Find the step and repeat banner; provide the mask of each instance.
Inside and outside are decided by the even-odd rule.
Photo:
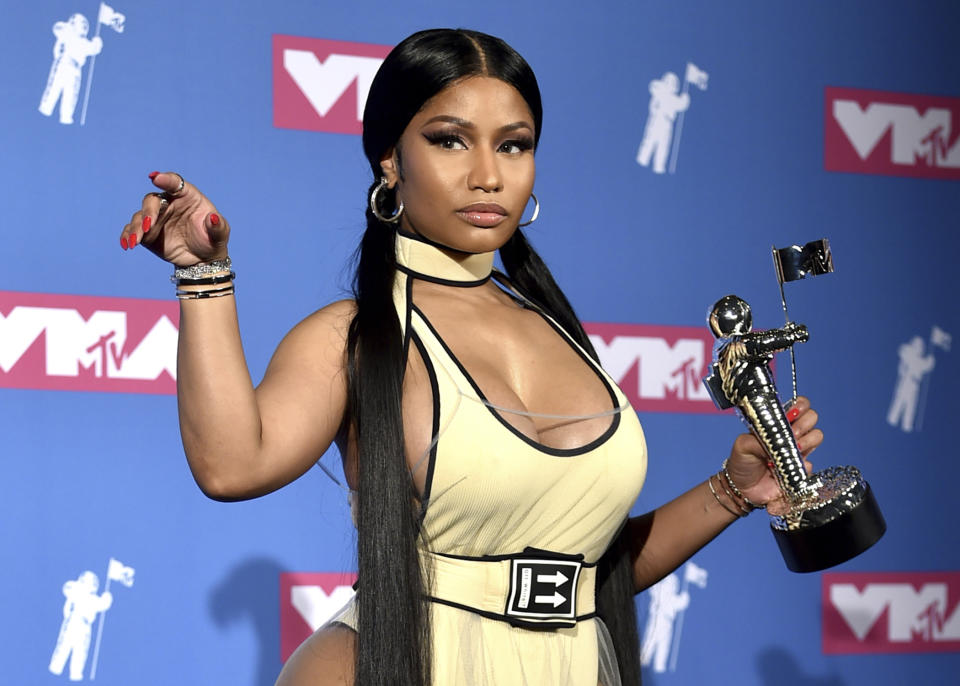
[[[827,438],[813,458],[816,467],[853,464],[864,470],[889,524],[885,538],[860,557],[827,572],[801,575],[786,571],[763,513],[738,522],[674,573],[637,597],[645,683],[660,686],[724,683],[772,686],[957,683],[960,673],[960,552],[956,493],[960,487],[956,425],[960,325],[955,270],[960,247],[960,82],[956,3],[793,2],[556,3],[512,2],[462,3],[227,2],[53,0],[7,7],[0,114],[0,435],[2,439],[0,684],[272,684],[286,655],[349,598],[355,575],[355,535],[335,450],[293,485],[255,501],[227,504],[207,500],[193,483],[179,442],[175,395],[178,310],[167,266],[140,247],[124,251],[117,239],[158,170],[176,170],[207,193],[230,222],[241,327],[251,374],[259,380],[278,341],[299,319],[348,292],[351,254],[362,230],[369,172],[360,148],[360,116],[371,79],[388,49],[415,29],[462,25],[502,36],[526,57],[539,77],[546,108],[536,184],[542,215],[527,231],[584,319],[607,369],[617,378],[644,422],[650,449],[649,477],[634,512],[655,507],[716,471],[742,427],[734,414],[717,412],[701,382],[713,354],[705,312],[721,296],[734,292],[751,304],[756,328],[778,327],[784,320],[770,249],[829,238],[836,272],[784,285],[791,318],[810,327],[810,340],[795,351],[800,392],[812,398]],[[789,357],[776,360],[781,389],[789,392]]]

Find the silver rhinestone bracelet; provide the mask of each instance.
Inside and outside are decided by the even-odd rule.
[[[208,262],[203,262],[185,267],[177,267],[171,277],[171,282],[176,284],[180,279],[197,279],[219,273],[231,271],[232,263],[230,256],[220,260],[215,260]]]

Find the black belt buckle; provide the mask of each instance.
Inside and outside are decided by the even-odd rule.
[[[572,627],[576,624],[576,594],[580,572],[582,568],[582,556],[570,556],[529,549],[511,560],[510,586],[505,614],[511,624],[520,626],[527,625],[543,628]]]

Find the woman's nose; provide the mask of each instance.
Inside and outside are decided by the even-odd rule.
[[[495,154],[492,150],[475,149],[472,161],[472,166],[468,178],[468,184],[471,189],[479,189],[489,192],[501,191],[502,180]]]

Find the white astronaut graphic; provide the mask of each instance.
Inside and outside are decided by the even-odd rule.
[[[93,622],[99,613],[105,612],[112,604],[112,594],[108,591],[98,595],[99,579],[92,571],[85,571],[74,581],[67,581],[63,587],[63,593],[66,598],[63,609],[63,619],[55,648],[49,664],[49,671],[56,675],[61,675],[69,656],[70,662],[69,677],[71,681],[81,681],[89,650]]]
[[[934,354],[925,354],[924,340],[919,336],[914,336],[909,343],[902,344],[899,348],[899,356],[898,377],[892,402],[887,415],[887,421],[892,426],[901,428],[905,432],[913,431],[917,416],[922,381],[925,375],[929,374],[935,366]]]
[[[677,615],[688,607],[690,598],[687,591],[679,592],[679,581],[676,574],[671,574],[650,589],[650,601],[648,618],[645,628],[641,651],[641,663],[644,667],[652,665],[655,672],[661,673],[666,671],[672,643],[674,621]]]
[[[649,86],[650,98],[648,115],[642,140],[636,158],[637,163],[646,168],[653,160],[652,170],[659,175],[667,172],[667,162],[670,158],[670,174],[675,172],[684,114],[690,105],[689,85],[692,84],[701,90],[707,90],[709,75],[694,64],[687,62],[682,89],[679,78],[675,72],[667,71],[662,78],[651,81]]]
[[[106,586],[103,593],[98,595],[99,581],[97,575],[90,571],[82,572],[77,579],[65,582],[62,590],[66,599],[63,608],[63,618],[57,640],[49,666],[50,673],[61,675],[68,659],[70,660],[69,680],[82,681],[90,646],[93,622],[99,617],[97,633],[89,675],[90,681],[95,679],[105,614],[114,602],[110,589],[111,582],[116,581],[128,588],[134,585],[135,569],[111,557],[108,563]]]
[[[684,567],[682,588],[678,575],[674,572],[649,589],[650,601],[648,614],[641,646],[641,666],[653,668],[654,672],[661,673],[666,672],[669,658],[671,672],[675,669],[683,616],[690,603],[690,595],[687,589],[691,583],[701,588],[706,588],[708,571],[689,561]]]
[[[52,114],[58,98],[60,102],[59,117],[61,124],[72,124],[80,90],[82,75],[82,69],[88,56],[100,54],[104,41],[98,36],[88,40],[89,22],[83,14],[74,14],[65,22],[56,22],[53,26],[53,32],[56,37],[53,53],[54,58],[43,95],[39,107],[41,113],[48,116]]]
[[[667,71],[662,78],[651,80],[649,88],[651,96],[647,121],[637,157],[638,164],[648,166],[653,158],[653,172],[660,174],[666,173],[666,164],[673,134],[674,122],[678,113],[687,110],[691,101],[688,93],[680,93],[680,83],[677,74]]]

